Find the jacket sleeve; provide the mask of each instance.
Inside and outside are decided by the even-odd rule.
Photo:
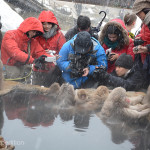
[[[109,86],[118,87],[122,87],[126,89],[128,91],[135,91],[140,89],[143,88],[144,82],[143,83],[144,79],[141,74],[140,72],[133,73],[136,74],[131,78],[123,79],[125,78],[118,77],[111,74],[109,74],[109,76],[106,82],[107,85]]]
[[[10,58],[12,58],[16,60],[17,61],[22,62],[24,63],[27,59],[28,58],[28,54],[24,52],[18,47],[18,43],[16,42],[15,35],[12,35],[15,33],[6,33],[3,39],[3,45],[5,48],[6,50],[7,48],[7,53],[9,54]],[[33,60],[32,56],[30,56],[29,63],[32,63],[34,59]]]
[[[72,38],[75,37],[73,36],[77,34],[77,30],[75,26],[74,28],[69,29],[65,35],[66,41],[68,41]]]
[[[96,50],[97,50],[96,56],[97,64],[99,65],[91,65],[89,66],[90,70],[89,74],[91,75],[95,69],[96,66],[100,67],[98,66],[104,66],[107,70],[107,61],[105,52],[103,48],[100,44],[98,44],[95,49]]]
[[[72,49],[72,48],[70,44],[70,42],[69,44],[68,42],[64,44],[59,53],[59,59],[57,60],[57,64],[60,69],[65,72],[70,72],[71,70],[69,67],[70,61],[68,59],[70,49]]]
[[[31,43],[32,56],[34,59],[40,57],[41,55],[45,55],[49,57],[53,57],[47,53],[46,52],[39,43],[36,39],[35,39],[34,38],[32,42],[34,43]]]

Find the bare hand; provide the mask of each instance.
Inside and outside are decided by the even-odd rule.
[[[85,68],[83,69],[84,73],[82,76],[87,76],[89,73],[89,69],[87,68]]]
[[[146,46],[138,45],[138,46],[133,48],[133,52],[136,54],[141,53],[147,53],[148,51],[147,47]],[[138,51],[134,50],[137,49],[138,49]]]
[[[110,55],[109,60],[112,61],[117,60],[119,56],[119,54],[114,53],[110,53],[114,55]]]
[[[55,57],[56,55],[56,60],[57,60],[62,56],[60,56],[56,54]]]

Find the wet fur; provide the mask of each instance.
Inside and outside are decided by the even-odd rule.
[[[109,94],[109,91],[107,87],[105,86],[99,86],[96,90],[92,89],[94,90],[90,89],[82,89],[76,90],[75,98],[76,104],[76,106],[81,107],[88,110],[92,110],[101,109],[104,103],[104,102],[107,98]]]
[[[66,83],[64,85],[63,83],[61,87],[60,88],[59,93],[57,97],[57,101],[56,99],[58,105],[59,105],[60,108],[66,108],[72,106],[74,106],[75,102],[74,99],[75,95],[75,91],[73,85]]]
[[[104,104],[100,113],[101,116],[105,118],[110,118],[115,116],[117,118],[126,121],[134,121],[147,116],[150,112],[150,108],[141,109],[137,106],[139,105],[133,106],[131,106],[128,101],[127,103],[126,96],[126,90],[123,88],[119,87],[112,90],[112,91],[106,100]]]

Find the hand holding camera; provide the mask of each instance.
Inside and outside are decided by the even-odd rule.
[[[147,53],[148,51],[147,47],[145,46],[139,45],[135,47],[134,46],[133,51],[135,54],[140,53]]]
[[[95,80],[100,82],[100,81],[104,80],[108,77],[108,73],[106,72],[106,68],[103,66],[99,66],[101,67],[96,67],[96,68],[93,73],[93,77]]]
[[[34,60],[34,67],[37,69],[42,69],[44,63],[46,63],[45,58],[48,56],[44,55],[41,55],[40,57]]]

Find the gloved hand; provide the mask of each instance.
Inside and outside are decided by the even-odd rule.
[[[109,76],[109,75],[104,68],[98,67],[100,68],[96,68],[93,73],[93,78],[97,81],[102,82],[100,81],[107,80]]]
[[[42,69],[44,63],[46,62],[45,59],[47,56],[45,55],[41,55],[40,57],[34,60],[34,67],[37,69]]]

